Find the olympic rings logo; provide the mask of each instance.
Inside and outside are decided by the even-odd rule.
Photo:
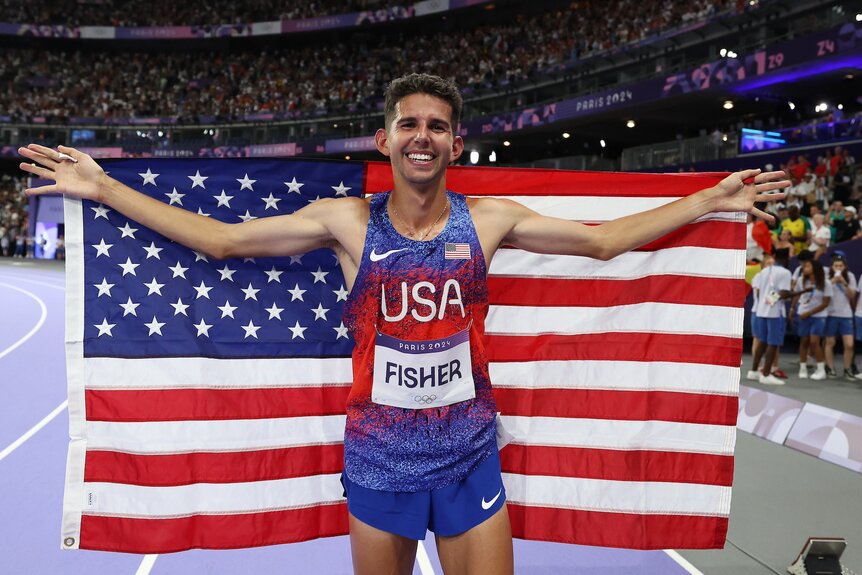
[[[433,402],[437,399],[437,396],[432,394],[433,395],[418,395],[414,396],[414,402],[419,403],[429,404]]]

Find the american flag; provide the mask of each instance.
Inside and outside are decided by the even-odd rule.
[[[470,259],[470,245],[467,243],[446,243],[444,247],[444,259]]]
[[[325,250],[288,258],[214,261],[166,239],[105,206],[67,199],[67,356],[69,379],[70,442],[62,532],[62,546],[153,554],[195,548],[235,548],[292,542],[347,533],[347,515],[340,482],[345,401],[351,384],[350,339],[340,317],[347,292],[333,253]],[[605,263],[580,257],[531,254],[504,247],[494,258],[489,275],[491,306],[485,329],[492,381],[511,443],[500,451],[515,537],[633,548],[706,548],[723,546],[730,504],[744,293],[744,218],[739,214],[713,214],[638,250]],[[289,213],[319,198],[379,192],[392,186],[388,164],[282,160],[148,160],[105,161],[111,176],[164,202],[230,222]],[[716,175],[599,174],[511,169],[450,168],[449,188],[473,195],[504,195],[546,214],[595,223],[650,208],[716,183]]]

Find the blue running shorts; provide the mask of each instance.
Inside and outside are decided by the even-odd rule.
[[[846,335],[853,335],[854,331],[853,318],[831,317],[827,317],[825,331],[826,337],[835,337],[839,335],[843,336]]]
[[[786,324],[786,318],[782,317],[774,318],[768,318],[760,317],[760,328],[762,337],[758,336],[761,341],[765,341],[770,346],[782,346],[784,343]]]
[[[823,337],[825,332],[826,322],[826,317],[810,317],[806,319],[797,318],[797,335],[800,337],[816,336]]]
[[[378,529],[412,539],[423,540],[428,529],[440,536],[453,536],[464,532],[492,517],[503,505],[506,500],[505,489],[502,482],[499,452],[495,449],[490,456],[463,480],[457,483],[429,491],[409,492],[392,492],[369,489],[351,482],[345,472],[341,478],[348,501],[348,510],[357,519]]]

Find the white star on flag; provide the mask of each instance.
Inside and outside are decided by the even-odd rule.
[[[249,283],[247,288],[240,289],[245,295],[245,300],[252,299],[257,301],[256,294],[262,290],[253,288],[252,283]]]
[[[111,297],[111,292],[109,291],[113,288],[115,284],[108,284],[105,277],[103,280],[101,284],[92,284],[97,288],[99,292],[97,297],[101,297],[102,295],[106,295]]]
[[[304,339],[304,331],[308,328],[299,325],[298,319],[294,326],[289,328],[292,333],[292,339],[298,338]]]
[[[149,245],[151,246],[142,248],[147,252],[146,260],[151,257],[155,257],[156,259],[160,259],[159,252],[163,251],[163,248],[157,248],[153,242]]]
[[[253,191],[252,185],[257,181],[249,178],[247,172],[242,179],[237,179],[235,180],[241,184],[240,192],[244,189],[248,189]]]
[[[245,329],[245,334],[244,338],[253,337],[257,339],[256,332],[262,327],[258,326],[255,326],[250,319],[249,322],[246,326],[241,326],[244,331]]]
[[[213,197],[218,203],[216,207],[225,206],[230,208],[230,201],[235,196],[230,196],[226,195],[225,191],[222,190],[221,194]]]
[[[247,209],[244,215],[240,215],[238,216],[243,222],[247,222],[258,218],[255,216],[250,215],[249,209],[248,211]]]
[[[337,298],[336,302],[341,301],[346,301],[349,294],[349,292],[345,289],[343,283],[339,289],[340,290],[333,290],[333,292]]]
[[[106,317],[101,324],[93,324],[99,331],[97,338],[105,334],[112,336],[111,330],[117,324],[108,324]]]
[[[293,265],[294,263],[302,265],[301,264],[302,257],[306,254],[298,254],[300,255],[289,256],[290,260],[290,265]]]
[[[269,209],[271,207],[278,211],[277,203],[282,200],[279,198],[275,198],[271,192],[268,197],[260,199],[266,203],[265,210]]]
[[[184,267],[183,268],[178,260],[176,265],[168,268],[173,272],[172,278],[181,277],[186,280],[185,272],[190,268]]]
[[[195,262],[199,261],[203,261],[208,262],[208,258],[207,257],[204,253],[198,251],[192,250],[195,255]]]
[[[291,301],[299,300],[304,302],[303,295],[307,290],[301,290],[297,283],[293,289],[288,291],[291,295]]]
[[[233,313],[239,307],[233,306],[230,303],[228,299],[223,306],[216,307],[221,310],[222,314],[221,318],[229,317],[235,320]]]
[[[146,295],[151,295],[155,293],[162,296],[161,289],[166,284],[159,284],[156,280],[154,276],[150,283],[143,283],[148,289],[148,294]]]
[[[137,317],[136,308],[142,304],[132,302],[131,297],[128,297],[126,304],[118,304],[124,309],[123,318],[127,315],[132,315]]]
[[[91,207],[91,209],[96,213],[94,219],[101,217],[108,219],[107,214],[108,212],[113,211],[100,204],[99,206]]]
[[[194,299],[198,299],[202,297],[209,299],[209,293],[213,288],[205,285],[205,284],[202,280],[199,286],[193,286],[197,293],[196,298]]]
[[[103,255],[110,257],[109,251],[113,244],[106,244],[103,237],[99,244],[91,244],[97,251],[96,257]]]
[[[189,306],[190,308],[189,304],[184,304],[181,298],[177,298],[177,302],[169,304],[174,307],[175,313],[174,315],[182,314],[187,317],[188,317],[186,310]]]
[[[134,234],[139,230],[136,228],[131,228],[128,222],[126,222],[125,226],[121,228],[120,227],[116,228],[121,232],[121,239],[126,237],[130,237],[136,239]]]
[[[339,327],[335,327],[331,328],[336,331],[337,335],[336,339],[343,338],[348,340],[348,329],[344,325],[342,320]]]
[[[288,186],[288,193],[294,192],[298,194],[301,194],[300,188],[305,184],[303,183],[298,183],[294,176],[291,182],[284,182],[284,184]]]
[[[142,177],[143,181],[142,186],[149,184],[156,185],[155,179],[161,174],[152,173],[148,166],[146,173],[139,173],[138,175]]]
[[[280,283],[280,276],[285,272],[276,270],[274,265],[271,270],[263,272],[268,276],[267,284],[273,281]]]
[[[322,303],[319,303],[318,307],[312,310],[315,314],[315,320],[322,319],[325,321],[327,320],[326,313],[330,310],[326,308],[323,308]]]
[[[133,264],[128,256],[126,262],[122,264],[117,265],[123,269],[122,277],[129,274],[136,276],[135,268],[139,267],[140,264]]]
[[[193,176],[186,176],[192,180],[192,189],[198,186],[205,189],[204,181],[209,178],[206,176],[201,176],[199,170],[196,170],[196,174]]]
[[[325,277],[330,272],[323,272],[319,266],[317,270],[318,271],[310,273],[314,276],[314,283],[320,282],[326,284]]]
[[[226,266],[221,269],[217,270],[221,277],[220,278],[221,281],[227,280],[234,281],[232,277],[236,270],[231,269]]]
[[[170,200],[169,205],[177,204],[181,206],[183,205],[181,198],[185,196],[185,194],[180,194],[174,186],[172,193],[164,193]]]
[[[165,324],[165,322],[158,322],[156,316],[153,316],[153,320],[149,323],[144,324],[149,330],[148,336],[152,336],[154,334],[163,335],[161,329]]]
[[[315,202],[320,200],[320,196],[318,194],[314,199],[308,200],[307,204],[311,204]]]
[[[212,214],[206,213],[205,214],[199,206],[198,209],[197,214],[200,215],[207,217],[208,217]]]
[[[214,325],[210,324],[206,324],[202,318],[198,324],[193,324],[197,331],[197,337],[201,337],[199,336],[203,335],[209,338],[208,331]]]
[[[353,188],[344,186],[343,180],[341,181],[338,186],[330,186],[336,192],[336,196],[340,196],[347,197],[347,192]]]
[[[269,314],[269,319],[276,319],[281,320],[281,313],[285,309],[277,307],[275,301],[270,308],[264,308]]]

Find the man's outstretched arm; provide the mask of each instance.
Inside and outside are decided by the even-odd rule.
[[[72,148],[60,146],[58,151],[42,146],[32,144],[25,148],[19,148],[19,153],[35,163],[20,163],[21,169],[42,178],[53,180],[54,184],[26,190],[27,195],[59,193],[72,197],[96,201],[107,205],[128,217],[181,244],[220,259],[239,257],[296,255],[322,247],[330,247],[336,239],[330,230],[336,227],[339,210],[333,210],[334,200],[316,202],[290,215],[277,216],[235,224],[228,224],[166,204],[134,190],[112,178],[88,155]],[[76,161],[61,158],[60,153],[66,154]]]
[[[784,193],[771,193],[791,185],[783,172],[760,173],[760,169],[733,173],[716,185],[658,208],[621,218],[596,226],[590,226],[567,220],[542,215],[514,202],[500,201],[501,222],[507,227],[501,243],[512,245],[532,252],[587,256],[607,260],[657,239],[676,229],[712,212],[747,212],[764,219],[773,220],[771,216],[754,207],[754,203],[778,200],[784,197]]]

